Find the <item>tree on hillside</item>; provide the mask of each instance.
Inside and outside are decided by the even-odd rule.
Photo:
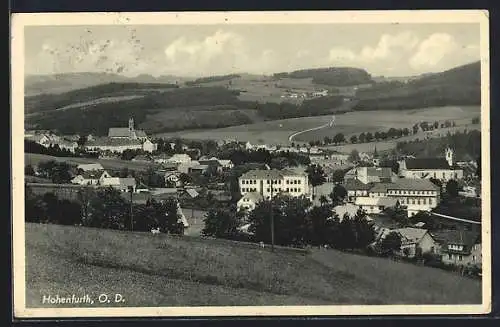
[[[338,184],[336,185],[335,185],[331,193],[330,192],[330,197],[334,206],[335,206],[344,201],[347,196],[347,191],[342,185]]]
[[[309,183],[310,183],[312,187],[313,195],[314,197],[315,191],[315,187],[321,185],[326,182],[325,174],[321,166],[313,164],[314,165],[309,165],[306,170],[306,172],[308,175]]]
[[[334,142],[332,143],[337,144],[345,142],[345,137],[343,133],[338,133],[334,136],[333,141]]]
[[[33,166],[30,164],[29,164],[25,166],[25,175],[28,176],[34,176],[35,174],[35,172]]]
[[[359,152],[355,149],[353,149],[350,154],[348,158],[348,160],[352,163],[356,163],[360,161],[360,159]]]
[[[358,140],[356,135],[352,135],[350,138],[350,142],[354,144],[357,143],[357,139]]]
[[[211,208],[206,214],[204,220],[204,227],[201,233],[205,236],[212,236],[217,238],[234,239],[238,232],[238,228],[241,224],[243,218],[242,214],[234,210],[230,210],[226,208]]]
[[[404,128],[402,131],[402,134],[403,136],[407,136],[411,133],[410,132],[408,128]]]
[[[371,142],[373,140],[373,136],[371,132],[368,132],[365,134],[365,138],[366,142]]]
[[[364,132],[362,132],[359,136],[359,143],[364,143],[366,140],[366,136]]]
[[[130,207],[126,200],[122,197],[121,192],[109,186],[108,188],[100,189],[95,192],[89,202],[87,215],[82,222],[84,226],[101,228],[118,229],[122,230],[125,229],[127,222],[130,218],[130,212],[129,214]]]
[[[414,124],[416,125],[413,125],[412,129],[412,133],[415,134],[417,134],[419,130],[419,128],[420,128],[418,123]]]
[[[456,197],[458,196],[459,188],[458,182],[454,180],[449,180],[446,184],[446,190],[447,194],[451,197]]]
[[[400,234],[396,232],[391,232],[385,236],[380,243],[380,248],[383,255],[393,255],[397,252],[401,250],[401,244],[402,246],[401,238]]]

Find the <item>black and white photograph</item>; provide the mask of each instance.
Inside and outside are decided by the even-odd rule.
[[[491,308],[489,113],[489,75],[488,14],[484,11],[395,11],[104,13],[14,14],[12,22],[12,146],[14,315],[24,317],[332,315],[407,314],[457,314],[488,313]]]

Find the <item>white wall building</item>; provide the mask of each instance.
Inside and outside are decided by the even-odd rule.
[[[190,156],[186,154],[174,154],[172,157],[167,160],[167,162],[172,163],[181,164],[185,164],[191,162],[192,160]]]
[[[288,170],[251,170],[244,174],[239,179],[240,192],[243,196],[247,193],[252,192],[257,192],[267,199],[278,194],[286,194],[292,196],[304,196],[309,197],[311,196],[309,183],[307,174]]]
[[[383,183],[375,184],[368,192],[370,197],[378,198],[383,197],[389,197],[396,198],[399,202],[401,206],[406,206],[407,208],[409,218],[420,211],[430,211],[438,205],[440,200],[440,188],[428,180],[399,178],[397,181],[390,183]]]

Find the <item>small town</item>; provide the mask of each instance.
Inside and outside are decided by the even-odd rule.
[[[228,22],[221,24],[83,25],[28,26],[24,31],[24,100],[16,102],[24,108],[23,125],[15,128],[24,132],[24,161],[14,164],[16,189],[23,191],[24,206],[13,219],[17,234],[25,232],[18,273],[24,269],[24,303],[27,308],[168,307],[257,307],[252,311],[277,306],[334,306],[447,305],[480,305],[487,309],[485,283],[490,277],[489,206],[489,118],[484,100],[484,54],[480,54],[479,24],[437,24],[322,23],[265,24],[258,21],[253,25]]]
[[[62,162],[41,161],[36,165],[26,165],[26,187],[33,196],[47,196],[51,193],[61,200],[76,201],[92,190],[97,193],[113,189],[106,196],[122,201],[123,219],[115,228],[149,231],[153,233],[177,233],[193,236],[222,238],[257,242],[263,247],[277,245],[299,247],[313,246],[342,248],[354,245],[359,250],[416,262],[426,262],[437,267],[457,270],[461,273],[480,276],[481,264],[480,211],[471,210],[470,206],[480,209],[480,183],[477,161],[456,161],[453,149],[446,147],[441,156],[433,158],[397,157],[388,154],[370,153],[337,153],[304,144],[296,147],[228,141],[218,142],[193,142],[153,140],[143,131],[134,129],[134,120],[130,117],[128,127],[110,128],[107,137],[85,136],[82,144],[82,137],[57,135],[49,132],[29,131],[26,136],[29,148],[66,154],[70,158],[78,153],[97,159],[95,163],[70,164]],[[271,218],[267,205],[291,205],[295,200],[302,206],[297,213],[303,219],[322,219],[325,229],[329,222],[341,228],[344,218],[374,231],[358,244],[336,244],[336,240],[303,234],[283,236],[277,230],[274,235],[264,227],[268,222],[258,220]],[[170,227],[151,217],[141,216],[142,208],[154,201],[164,202],[168,200],[175,205],[177,221]],[[134,170],[125,164],[122,169],[111,168],[115,160],[139,165],[141,170]],[[81,224],[94,224],[89,216],[73,217]],[[51,221],[52,217],[28,216],[26,220]],[[42,214],[35,204],[33,214]],[[315,211],[319,217],[305,217]],[[287,226],[298,230],[301,226]],[[230,221],[219,221],[223,217]]]

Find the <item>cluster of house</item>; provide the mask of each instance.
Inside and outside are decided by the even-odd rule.
[[[148,191],[147,187],[143,185],[137,185],[135,178],[131,177],[113,177],[109,172],[104,169],[102,165],[93,163],[94,164],[81,164],[77,166],[77,174],[71,181],[70,183],[85,186],[91,185],[94,186],[101,186],[105,187],[110,186],[118,190],[125,192],[129,192],[131,191],[136,193]]]
[[[126,150],[142,150],[146,152],[152,152],[157,150],[157,144],[151,142],[151,141],[147,135],[143,130],[135,130],[134,123],[133,117],[129,119],[128,127],[123,127],[109,128],[107,137],[89,137],[84,147],[88,152],[105,152],[107,151],[117,153],[122,153]]]
[[[25,134],[25,139],[28,140],[33,141],[47,148],[57,146],[62,150],[66,150],[74,153],[78,146],[79,135],[67,136],[60,136],[55,134],[51,132],[41,131],[27,131]]]
[[[134,126],[134,120],[130,117],[128,127],[123,127],[109,128],[107,136],[101,137],[95,137],[92,135],[87,135],[87,141],[82,148],[89,152],[101,152],[122,153],[126,150],[142,150],[146,152],[154,152],[157,148],[157,144],[153,143],[143,130],[136,130]],[[58,145],[60,149],[65,149],[74,153],[79,146],[77,142],[80,138],[78,135],[70,136],[59,136],[49,132],[25,132],[25,139],[34,141],[42,146],[47,147]]]
[[[166,183],[175,185],[177,187],[182,185],[182,181],[180,179],[181,174],[217,174],[228,171],[234,167],[233,161],[229,160],[220,159],[212,157],[203,156],[194,161],[188,154],[175,154],[171,156],[163,155],[154,159],[155,162],[161,164],[160,173],[164,174]]]
[[[421,211],[430,211],[438,206],[440,199],[440,188],[429,179],[434,178],[445,183],[452,179],[459,180],[463,178],[463,170],[454,163],[454,155],[452,150],[447,148],[445,152],[445,158],[427,158],[420,159],[412,158],[400,160],[397,174],[388,167],[355,167],[346,173],[344,177],[344,185],[348,194],[347,200],[362,208],[369,213],[380,213],[389,207],[394,207],[398,202],[401,206],[406,206],[409,218]]]
[[[379,225],[374,223],[376,235],[373,244],[380,244],[387,235],[393,232],[399,235],[401,242],[401,247],[395,254],[401,256],[412,258],[420,254],[428,253],[439,256],[444,264],[462,265],[480,265],[482,261],[481,242],[480,234],[476,231],[470,230],[454,230],[430,231],[421,227],[422,223],[417,223],[415,227],[391,228]],[[333,210],[338,216],[340,222],[346,214],[351,217],[355,216],[360,206],[350,203],[336,206]],[[369,222],[374,222],[373,215],[368,214],[366,218]]]
[[[310,98],[323,97],[328,95],[328,90],[318,90],[320,91],[316,91],[308,92],[298,93],[287,91],[285,94],[281,95],[281,98],[295,98],[293,99],[302,98]]]

